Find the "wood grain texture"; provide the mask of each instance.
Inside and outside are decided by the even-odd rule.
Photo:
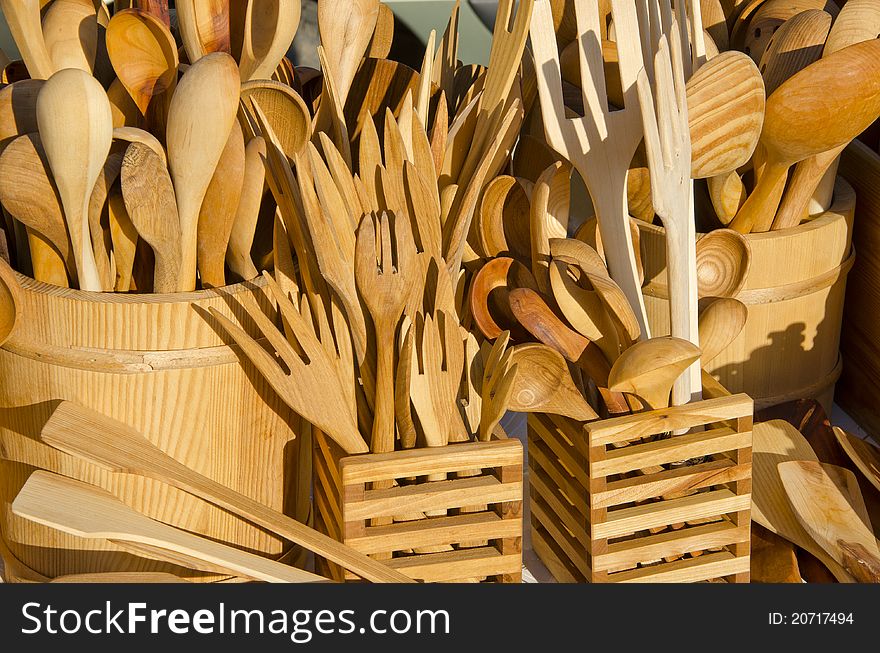
[[[40,9],[42,4],[37,0],[0,0],[0,6],[14,40],[27,67],[28,72],[33,79],[48,79],[56,71],[48,51],[45,40],[42,34]]]
[[[26,522],[10,513],[10,503],[36,465],[105,488],[151,518],[275,558],[287,548],[280,539],[198,499],[152,480],[113,476],[38,444],[38,435],[59,399],[73,400],[148,434],[152,443],[191,469],[279,511],[292,504],[296,485],[292,470],[299,451],[294,415],[272,391],[259,374],[234,351],[206,311],[210,306],[242,322],[252,335],[259,331],[230,296],[253,292],[265,311],[271,310],[257,282],[216,291],[167,295],[97,295],[55,288],[17,276],[22,289],[22,318],[28,328],[15,331],[0,353],[0,421],[7,457],[31,456],[31,465],[0,460],[0,526],[10,551],[28,567],[48,576],[105,571],[143,571],[168,569],[167,565],[133,555],[101,542],[84,540]],[[213,576],[175,568],[175,573],[209,579]]]
[[[840,334],[849,259],[851,255],[851,232],[856,205],[854,192],[843,179],[838,179],[834,204],[828,212],[794,229],[746,236],[752,255],[752,263],[746,284],[737,296],[749,309],[749,318],[743,331],[733,343],[707,366],[707,370],[732,391],[749,393],[760,407],[802,397],[809,391],[830,410],[839,357]],[[668,305],[651,288],[656,280],[662,288],[666,255],[661,250],[662,229],[641,223],[646,278],[646,303],[655,335],[668,333]]]
[[[90,0],[55,0],[45,12],[42,22],[43,35],[49,55],[56,71],[68,68],[77,68],[91,74],[95,66],[98,44],[98,17],[94,3]]]
[[[247,5],[240,62],[241,78],[243,82],[253,79],[268,79],[276,69],[293,42],[300,20],[301,5],[295,2],[274,2],[270,0],[248,0]]]
[[[832,22],[830,14],[821,10],[807,10],[787,20],[774,34],[760,61],[759,67],[763,76],[767,96],[771,95],[784,81],[821,57]]]

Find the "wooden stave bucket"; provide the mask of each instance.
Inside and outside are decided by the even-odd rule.
[[[706,370],[733,393],[745,392],[754,398],[756,410],[799,398],[816,398],[830,414],[833,403],[834,386],[842,371],[843,362],[839,350],[847,275],[856,258],[852,243],[852,231],[856,195],[848,182],[839,176],[835,183],[834,201],[828,211],[794,228],[746,235],[752,252],[751,268],[743,289],[736,297],[749,307],[749,316],[742,333],[723,351],[705,366]],[[664,229],[639,221],[645,278],[643,290],[649,323],[655,336],[669,333],[668,302],[666,296]]]
[[[261,335],[235,299],[244,293],[252,294],[268,315],[273,312],[261,279],[219,289],[164,295],[124,295],[82,292],[48,285],[17,274],[22,290],[21,314],[13,334],[0,350],[0,427],[16,450],[3,452],[33,465],[0,459],[0,536],[15,565],[44,577],[108,571],[167,571],[197,581],[225,580],[228,575],[175,566],[132,553],[103,540],[82,539],[24,520],[11,513],[11,502],[33,469],[42,467],[103,487],[132,507],[153,518],[268,557],[290,559],[292,551],[288,542],[200,499],[159,482],[132,475],[114,475],[38,443],[38,434],[59,399],[74,400],[137,428],[162,450],[199,472],[269,506],[307,521],[309,514],[309,486],[298,481],[294,472],[307,456],[299,456],[301,421],[280,399],[211,317],[207,308],[213,307],[242,325],[253,337]]]

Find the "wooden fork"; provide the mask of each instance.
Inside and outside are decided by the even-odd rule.
[[[563,97],[560,62],[556,44],[550,0],[537,0],[531,24],[531,36],[545,133],[548,143],[574,166],[588,187],[596,210],[602,241],[605,247],[611,276],[623,290],[638,318],[642,338],[647,339],[650,335],[629,226],[626,179],[629,165],[642,138],[636,78],[643,65],[635,3],[630,0],[610,0],[617,33],[620,71],[625,108],[611,112],[607,102],[598,4],[593,0],[575,0],[582,91],[585,114],[583,118],[568,119]]]

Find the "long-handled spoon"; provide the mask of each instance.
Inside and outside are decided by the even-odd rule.
[[[189,63],[194,64],[208,54],[220,52],[229,54],[231,50],[230,35],[230,0],[177,0],[176,6],[179,29]]]
[[[271,0],[248,0],[247,5],[240,63],[241,78],[243,82],[253,79],[269,79],[275,71],[294,39],[299,24],[301,7],[299,2],[279,2]]]

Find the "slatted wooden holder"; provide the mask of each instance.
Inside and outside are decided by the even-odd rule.
[[[749,582],[750,557],[751,455],[753,401],[745,394],[703,400],[689,405],[640,413],[583,424],[556,416],[537,414],[529,415],[529,481],[532,545],[538,556],[560,582],[693,582],[713,580],[742,583]],[[686,429],[694,430],[683,435],[670,435]]]
[[[333,441],[318,432],[314,456],[316,528],[363,553],[386,561],[391,566],[415,579],[427,582],[456,582],[476,579],[515,584],[521,581],[523,464],[522,444],[517,440],[501,438],[486,442],[459,443],[437,448],[422,448],[383,454],[345,455]],[[317,564],[318,572],[340,581],[358,579],[335,564],[319,558]],[[394,517],[446,510],[446,516],[390,523]],[[425,476],[448,474],[448,480],[427,482]],[[394,481],[396,485],[389,489],[371,489],[372,484],[387,484]],[[451,548],[451,550],[421,554],[424,549]]]

